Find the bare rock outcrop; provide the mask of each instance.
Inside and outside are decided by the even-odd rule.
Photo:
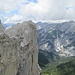
[[[26,21],[22,23],[20,23],[18,24],[9,29],[4,30],[2,29],[1,26],[0,25],[0,30],[1,28],[3,31],[2,35],[1,33],[0,36],[0,75],[39,75],[38,59],[38,55],[37,42],[36,33],[36,29],[35,24],[31,21]]]
[[[2,25],[1,20],[0,21],[0,35],[2,33],[4,29]]]

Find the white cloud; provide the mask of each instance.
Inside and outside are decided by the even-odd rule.
[[[20,6],[20,11],[19,9],[20,14],[24,16],[25,20],[26,19],[38,20],[41,19],[39,20],[44,19],[45,19],[46,15],[50,14],[49,13],[49,11],[51,8],[49,4],[51,4],[49,2],[51,1],[49,0],[39,0],[38,3],[34,4],[36,3],[32,3],[32,2],[26,5],[24,4]]]
[[[4,23],[14,23],[21,22],[23,19],[23,17],[19,15],[16,15],[15,13],[15,15],[7,19]]]
[[[27,4],[24,4],[29,0],[1,0],[0,3],[0,10],[4,11],[3,10],[8,14],[11,10],[13,10],[18,9],[19,13],[18,11],[19,14],[16,14],[22,16],[23,18],[23,20],[30,20],[30,19],[35,21],[38,20],[75,20],[75,0],[38,0],[38,3],[31,2]],[[10,18],[12,18],[11,16]]]
[[[9,12],[9,11],[17,9],[21,3],[26,2],[28,1],[26,0],[0,0],[0,10],[7,12]]]
[[[25,16],[23,17],[27,20],[29,19],[36,20],[75,20],[75,14],[74,16],[75,10],[74,12],[75,8],[75,4],[74,6],[75,0],[61,0],[63,1],[59,0],[38,0],[38,3],[37,4],[33,3],[28,3],[30,4],[24,5],[24,4],[20,6],[20,11],[19,9],[20,15]],[[67,8],[68,8],[71,7],[73,8],[67,10]]]
[[[75,20],[75,9],[74,8],[70,8],[67,10],[66,17],[64,18],[68,19]]]

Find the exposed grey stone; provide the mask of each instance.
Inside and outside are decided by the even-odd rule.
[[[0,35],[2,33],[4,29],[1,23],[1,19],[0,21]]]
[[[17,25],[12,27],[12,28],[5,30],[4,29],[4,33],[0,35],[0,75],[39,75],[38,59],[38,55],[37,44],[36,33],[36,29],[35,24],[31,21],[25,21],[25,22],[18,24]]]
[[[0,19],[0,23],[1,25],[1,21]]]

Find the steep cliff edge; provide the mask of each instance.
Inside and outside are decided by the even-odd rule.
[[[2,25],[1,20],[0,21],[0,35],[2,33],[4,29]]]
[[[5,30],[4,31],[1,35],[0,33],[0,75],[39,75],[38,60],[38,55],[37,44],[36,33],[36,29],[35,24],[31,21],[26,21],[22,23],[20,23],[18,24],[9,29]],[[0,29],[2,29],[1,27],[0,25]]]

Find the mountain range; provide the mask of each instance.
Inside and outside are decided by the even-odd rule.
[[[68,21],[70,22],[56,23],[52,23],[42,22],[44,23],[40,22],[36,23],[37,27],[37,33],[38,41],[39,53],[39,57],[41,56],[42,54],[46,59],[47,62],[51,62],[56,61],[64,57],[68,57],[75,56],[75,22],[73,21]],[[41,61],[40,61],[39,62],[41,66],[43,62],[42,61],[43,60],[44,61],[46,60],[42,58],[41,57],[42,60]],[[40,58],[39,59],[39,60],[41,59]]]

